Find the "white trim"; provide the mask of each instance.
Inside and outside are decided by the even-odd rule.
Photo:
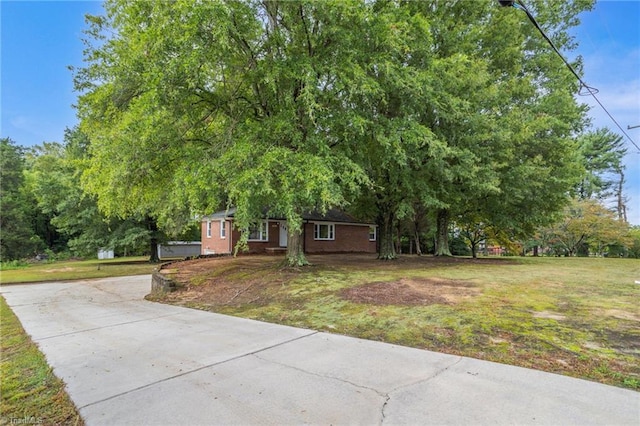
[[[278,224],[278,237],[279,247],[287,247],[288,245],[288,233],[287,222],[285,221],[280,221]]]
[[[206,236],[207,238],[211,238],[212,236],[212,230],[211,221],[209,220],[207,220],[206,231]]]
[[[336,228],[334,223],[314,223],[314,240],[319,241],[331,241],[335,240],[335,230]],[[320,237],[321,231],[320,232],[322,226],[327,226],[327,237]]]
[[[369,228],[369,241],[377,241],[377,226],[375,225],[370,225]],[[371,238],[371,232],[373,229],[373,238]]]
[[[247,242],[268,242],[269,240],[269,229],[268,220],[262,220],[255,224],[261,228],[257,229],[258,233],[259,239],[254,239],[248,238]],[[250,228],[247,232],[250,234],[251,230]]]
[[[332,222],[328,221],[312,220],[308,220],[310,221],[306,221],[306,223],[315,224],[333,224],[337,226],[345,225],[346,226],[377,226],[377,225],[369,223],[365,223],[345,222]]]
[[[220,219],[220,238],[222,239],[226,239],[226,220],[222,219],[221,221]]]

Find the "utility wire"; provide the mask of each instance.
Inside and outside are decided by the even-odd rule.
[[[588,86],[574,69],[568,62],[561,53],[556,47],[552,41],[546,34],[539,25],[531,13],[522,2],[521,0],[517,0],[513,7],[521,9],[525,12],[532,23],[562,60],[569,69],[580,83],[579,95],[584,95],[589,94],[593,95],[599,92],[598,90],[592,87]],[[587,93],[582,92],[583,88],[587,90]]]
[[[498,0],[501,6],[514,7],[524,11],[532,23],[562,60],[576,78],[580,83],[579,95],[584,96],[591,95],[600,106],[619,129],[636,148],[640,153],[640,148],[626,132],[610,113],[598,98],[596,95],[598,90],[587,85],[561,53],[556,47],[550,38],[545,33],[539,25],[535,18],[524,4],[522,0],[507,1],[503,0]],[[586,92],[582,91],[586,88]]]

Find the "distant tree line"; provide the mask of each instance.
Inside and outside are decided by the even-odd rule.
[[[121,256],[149,254],[151,261],[157,260],[157,251],[150,248],[150,241],[163,241],[170,236],[159,231],[146,219],[108,217],[99,211],[95,197],[82,191],[80,179],[87,153],[87,139],[76,129],[66,131],[64,144],[52,142],[29,148],[21,147],[9,138],[0,139],[0,261],[32,258],[44,255],[50,257],[95,257],[99,249],[109,249]],[[186,229],[186,235],[177,236],[191,239],[198,239],[198,230],[194,226]]]
[[[0,184],[0,257],[2,261],[35,257],[35,255],[93,257],[100,248],[114,249],[119,256],[148,254],[154,262],[156,251],[152,245],[171,237],[190,240],[199,238],[198,222],[185,217],[185,223],[169,232],[160,232],[149,218],[127,218],[109,217],[99,211],[96,198],[82,190],[80,177],[86,167],[88,139],[77,128],[66,131],[64,143],[47,143],[29,148],[19,146],[9,138],[0,139]],[[603,129],[581,138],[582,177],[570,192],[569,202],[557,212],[549,225],[537,228],[533,234],[524,239],[515,238],[503,229],[462,216],[453,220],[448,233],[450,250],[453,255],[470,255],[487,254],[487,246],[498,246],[505,255],[585,256],[589,255],[640,258],[640,226],[631,227],[626,221],[626,199],[610,188],[619,188],[624,177],[622,159],[626,152],[621,145],[619,136]],[[434,254],[436,243],[435,223],[425,209],[416,209],[398,219],[392,239],[395,253]],[[601,142],[597,151],[589,149],[596,135]],[[598,160],[603,155],[607,161]]]

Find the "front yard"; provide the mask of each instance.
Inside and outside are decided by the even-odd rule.
[[[57,281],[87,279],[134,275],[151,274],[158,265],[148,262],[148,257],[128,257],[104,260],[91,259],[87,260],[73,260],[49,262],[45,261],[14,267],[3,265],[0,271],[0,284],[11,284],[35,282]]]
[[[297,270],[281,267],[281,258],[255,256],[197,260],[175,263],[166,272],[183,285],[176,291],[154,300],[222,313],[471,357],[558,373],[628,388],[640,390],[640,285],[634,283],[640,279],[640,262],[631,259],[561,258],[526,258],[442,259],[430,257],[405,257],[393,262],[380,262],[370,255],[326,255],[308,257],[314,266]]]

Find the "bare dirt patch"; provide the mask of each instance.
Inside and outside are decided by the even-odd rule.
[[[75,269],[71,267],[64,267],[62,268],[52,269],[48,269],[44,270],[44,272],[48,273],[65,272],[72,271]]]
[[[200,259],[178,262],[166,266],[162,271],[183,286],[178,292],[166,296],[168,301],[176,303],[197,303],[211,307],[238,305],[250,303],[259,304],[267,303],[275,297],[279,286],[303,274],[311,274],[319,270],[366,270],[393,271],[403,267],[414,266],[425,268],[464,263],[494,263],[490,260],[482,261],[469,259],[422,257],[402,258],[394,262],[381,262],[371,255],[350,254],[352,255],[317,255],[308,257],[313,266],[301,270],[282,267],[282,257],[249,256]],[[406,277],[392,282],[372,282],[354,287],[346,288],[339,293],[341,297],[352,302],[379,305],[398,305],[415,306],[437,304],[454,304],[479,294],[480,290],[475,284],[464,280],[453,280],[440,278]]]
[[[454,304],[464,299],[478,294],[479,290],[472,284],[468,282],[442,279],[438,278],[403,278],[397,281],[371,283],[345,289],[341,293],[342,297],[352,302],[382,305],[409,305]]]
[[[238,258],[228,257],[205,259],[199,259],[173,263],[165,267],[162,271],[180,284],[179,290],[166,296],[167,301],[180,304],[195,304],[211,307],[237,305],[259,302],[266,303],[264,296],[268,289],[281,284],[287,271],[279,267],[281,259],[272,257],[248,256]]]
[[[535,318],[553,319],[558,321],[565,320],[567,316],[556,313],[547,311],[542,311],[538,312],[533,312],[532,315]]]
[[[625,332],[610,330],[606,330],[605,333],[609,342],[609,346],[614,349],[623,353],[639,356],[640,354],[640,335],[635,332]]]
[[[604,315],[613,317],[619,319],[634,321],[640,322],[640,313],[636,313],[615,309],[609,309],[603,311]]]

